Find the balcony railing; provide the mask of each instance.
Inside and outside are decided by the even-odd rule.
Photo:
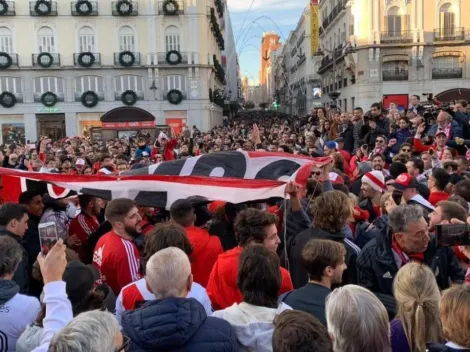
[[[74,64],[75,66],[86,67],[93,67],[100,66],[101,64],[101,57],[99,53],[93,53],[94,59],[93,63],[90,66],[90,59],[88,55],[82,56],[82,61],[84,62],[80,62],[79,58],[81,54],[82,53],[74,53],[73,57],[74,59]]]
[[[57,101],[60,102],[64,102],[65,100],[65,96],[64,92],[53,92],[57,97]],[[41,102],[41,96],[46,92],[41,92],[43,93],[35,93],[33,94],[34,102]]]
[[[186,100],[187,98],[187,93],[185,91],[181,91],[183,98],[183,100]],[[163,94],[163,100],[167,100],[167,96],[169,91],[164,91]]]
[[[33,16],[56,16],[58,15],[57,10],[57,2],[55,1],[48,1],[47,3],[35,1],[30,1],[30,15]]]
[[[434,30],[434,42],[447,42],[464,41],[465,39],[465,29],[461,27],[455,27],[453,28],[439,28]]]
[[[172,65],[168,63],[166,59],[167,55],[167,53],[157,53],[158,66],[159,65]],[[180,52],[181,58],[181,63],[179,64],[188,64],[188,53],[184,52]],[[171,57],[170,60],[172,60]]]
[[[180,15],[184,14],[184,2],[181,0],[177,0],[176,3],[178,4],[178,8],[177,12],[176,9],[172,6],[168,5],[166,9],[165,11],[163,4],[164,6],[165,1],[160,1],[158,4],[158,14],[161,15]]]
[[[382,71],[382,77],[383,81],[407,81],[408,79],[408,70],[398,70],[400,71],[392,70],[384,70],[386,71]]]
[[[432,73],[432,79],[458,79],[463,77],[463,69],[460,67],[456,68],[433,68]]]
[[[11,65],[8,67],[18,67],[18,54],[8,53],[11,59]],[[2,55],[1,57],[0,55],[0,68],[1,66],[5,67],[5,65],[7,65],[9,61],[8,58]]]
[[[116,91],[115,90],[114,95],[116,101],[121,100],[121,97],[124,92],[125,91]],[[135,91],[138,100],[144,100],[144,92],[142,91]]]
[[[408,30],[409,31],[389,31],[381,32],[381,43],[384,44],[393,44],[412,43],[413,41],[413,32]]]
[[[78,1],[72,1],[71,4],[71,10],[72,16],[98,16],[98,2],[96,1],[92,1],[90,0],[89,2],[91,5],[91,11],[88,7],[88,5],[84,4],[83,4],[77,8],[77,5]]]
[[[74,93],[75,97],[75,101],[80,102],[82,95],[86,92],[76,92]],[[100,101],[104,101],[105,99],[105,93],[103,92],[94,92],[97,94],[99,102]]]
[[[2,4],[0,4],[0,16],[14,16],[16,15],[15,6],[15,2],[10,0],[11,1],[6,1]]]
[[[132,52],[134,58],[133,59],[131,55],[121,55],[121,53],[114,53],[114,64],[117,66],[129,67],[133,66],[137,66],[141,64],[141,62],[140,53],[136,52]],[[122,60],[122,62],[120,62],[120,57]],[[131,61],[134,59],[134,62]]]
[[[41,55],[46,53],[40,53],[38,54],[32,54],[32,63],[33,67],[41,68],[58,67],[60,66],[60,54],[56,53],[49,53],[49,55]],[[52,58],[52,62],[49,61],[51,56]]]
[[[122,4],[118,1],[112,1],[111,6],[112,4],[112,15],[115,16],[137,16],[138,14],[138,2],[136,1],[127,1],[123,4]],[[127,5],[130,4],[131,6]],[[119,9],[118,7],[119,4]]]

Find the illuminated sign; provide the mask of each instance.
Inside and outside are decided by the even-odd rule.
[[[61,112],[60,108],[54,107],[41,107],[37,109],[38,114],[39,113],[57,113]]]
[[[318,15],[319,11],[318,4],[318,0],[311,0],[310,5],[310,13],[311,31],[310,35],[311,45],[311,55],[313,55],[318,51],[319,47],[319,19]]]

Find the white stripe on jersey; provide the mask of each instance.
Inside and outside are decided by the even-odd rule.
[[[135,256],[134,249],[131,243],[128,241],[122,238],[122,241],[127,254],[128,262],[130,270],[131,278],[132,281],[135,281],[139,279],[139,267],[138,262]]]

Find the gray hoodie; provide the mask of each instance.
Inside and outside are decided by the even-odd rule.
[[[274,330],[274,318],[283,311],[293,309],[282,302],[277,308],[271,308],[256,306],[243,302],[242,303],[233,305],[223,310],[214,312],[212,316],[224,319],[230,323],[235,332],[241,351],[272,352],[272,337]]]

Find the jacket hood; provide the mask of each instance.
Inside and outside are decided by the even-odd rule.
[[[169,298],[162,300],[150,301],[139,309],[124,312],[122,316],[122,325],[124,333],[130,338],[133,343],[137,343],[139,347],[145,350],[153,350],[164,351],[184,346],[196,333],[207,317],[206,313],[202,305],[193,298]]]
[[[265,352],[272,351],[272,337],[274,330],[274,318],[285,310],[291,310],[292,308],[284,303],[282,303],[276,308],[269,308],[256,306],[243,302],[239,304],[235,304],[224,310],[214,312],[213,317],[221,318],[229,322],[233,329],[238,340],[239,344],[250,351]]]
[[[15,296],[15,295],[19,293],[19,287],[14,281],[10,280],[9,280],[0,279],[0,305],[2,305],[7,302]]]

